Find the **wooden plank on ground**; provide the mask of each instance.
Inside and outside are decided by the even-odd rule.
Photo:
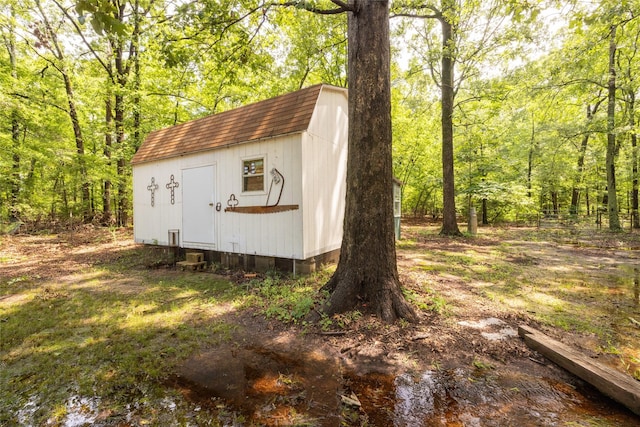
[[[541,332],[525,325],[521,325],[518,329],[519,335],[524,339],[526,344],[560,366],[597,388],[600,392],[621,403],[635,413],[640,415],[640,382],[628,375],[600,363],[571,348],[566,345],[547,336]]]

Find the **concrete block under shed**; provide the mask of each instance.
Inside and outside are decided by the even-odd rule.
[[[316,262],[315,258],[309,258],[309,259],[302,261],[297,261],[296,264],[296,272],[300,274],[310,274],[316,271]]]
[[[204,258],[204,257],[203,253],[190,252],[186,252],[186,260],[187,262],[196,263],[203,262]]]
[[[275,257],[255,256],[255,271],[260,272],[264,272],[275,269]]]
[[[221,264],[224,268],[233,269],[241,269],[245,268],[245,261],[243,256],[239,254],[233,253],[221,253]]]

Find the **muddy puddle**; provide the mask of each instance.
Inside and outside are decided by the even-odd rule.
[[[257,346],[226,347],[203,353],[187,362],[171,380],[170,385],[176,388],[190,401],[209,411],[225,425],[306,426],[495,426],[516,425],[520,426],[611,425],[616,426],[639,425],[639,418],[574,378],[567,376],[568,381],[559,381],[557,368],[532,362],[513,367],[471,366],[394,374],[379,372],[354,373],[321,352]],[[505,339],[513,339],[510,331],[504,331]],[[492,325],[504,329],[504,325]]]
[[[334,360],[327,358],[319,352],[278,350],[257,346],[250,346],[241,348],[224,347],[200,355],[188,361],[170,381],[171,385],[179,389],[187,399],[197,403],[205,409],[225,413],[224,418],[233,418],[233,425],[302,425],[335,426],[340,425],[340,406],[337,398],[341,384],[340,370]]]
[[[403,374],[395,377],[373,374],[350,378],[355,393],[362,396],[363,409],[372,425],[405,427],[414,426],[552,426],[577,425],[638,425],[639,420],[612,402],[600,397],[586,387],[572,385],[522,372],[506,371],[476,372],[461,368],[444,371],[427,371],[420,374]]]

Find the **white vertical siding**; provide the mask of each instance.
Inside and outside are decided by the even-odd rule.
[[[300,146],[301,134],[294,134],[273,139],[237,145],[208,152],[161,161],[134,165],[133,169],[134,189],[134,240],[140,243],[168,245],[168,229],[181,229],[181,246],[202,249],[212,249],[224,252],[303,259],[303,252],[301,170],[300,164],[301,152]],[[216,243],[212,245],[186,243],[182,241],[182,169],[216,164],[214,210],[216,202],[221,204],[221,210],[214,213]],[[283,212],[260,214],[225,212],[229,198],[233,194],[238,201],[238,206],[265,206],[272,177],[269,172],[274,166],[284,177],[284,186],[279,205],[299,205],[299,209]],[[265,156],[265,191],[242,193],[242,159]],[[172,173],[180,185],[175,191],[175,205],[170,205],[170,192],[166,187]],[[150,206],[150,193],[147,189],[153,176],[159,188],[155,191],[155,207]],[[275,203],[279,189],[275,187],[270,203]]]
[[[133,166],[134,234],[135,242],[168,245],[168,229],[180,229],[181,246],[186,246],[182,239],[182,169],[214,165],[214,205],[219,202],[222,210],[214,212],[215,242],[212,246],[188,243],[190,247],[236,253],[299,259],[304,259],[339,248],[341,244],[343,227],[347,152],[347,105],[346,90],[325,87],[321,92],[308,131],[255,142],[240,144],[207,152]],[[239,206],[265,206],[272,178],[269,172],[275,167],[284,177],[284,186],[279,205],[299,205],[299,209],[282,212],[260,214],[225,212],[229,198],[234,194]],[[243,194],[243,159],[265,157],[265,190]],[[172,173],[181,186],[175,189],[175,204],[170,204],[170,191],[166,187]],[[155,193],[155,206],[151,207],[149,186],[153,176],[158,187]],[[269,203],[275,203],[279,189],[275,188]]]
[[[302,145],[302,180],[304,199],[303,221],[304,225],[304,259],[339,248],[342,240],[345,203],[348,117],[348,106],[346,91],[324,87],[320,95],[311,122],[308,133],[304,134]]]
[[[286,258],[302,256],[302,198],[300,180],[300,133],[277,138],[223,148],[215,152],[219,158],[218,167],[220,171],[219,192],[223,210],[220,222],[220,231],[219,250],[225,252],[235,252],[245,254],[281,257]],[[272,177],[269,172],[274,166],[284,177],[284,186],[279,205],[300,205],[300,209],[283,212],[258,214],[223,212],[232,193],[237,198],[239,207],[254,206],[265,206]],[[260,192],[243,193],[242,189],[243,159],[265,156],[265,190]],[[270,203],[275,203],[280,188],[275,187]]]
[[[176,180],[180,180],[180,169],[173,165],[167,165],[168,161],[161,162],[138,165],[133,168],[133,178],[134,182],[133,195],[133,209],[134,237],[136,242],[140,243],[168,245],[168,229],[181,229],[181,219],[182,199],[180,189],[176,187],[174,205],[171,205],[170,192],[165,185],[170,182],[172,172]],[[151,193],[147,188],[151,183],[152,177],[158,186],[154,193],[154,206],[151,206]]]

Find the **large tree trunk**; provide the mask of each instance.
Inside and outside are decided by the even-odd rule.
[[[443,187],[443,226],[440,234],[447,235],[461,235],[457,223],[455,201],[453,134],[454,85],[453,80],[454,71],[453,52],[453,26],[446,12],[440,19],[443,39],[442,58],[441,105],[442,141]],[[447,0],[443,4],[447,3],[447,7],[443,7],[443,11],[453,6],[451,1]]]
[[[613,231],[617,231],[621,230],[618,212],[616,179],[615,164],[616,151],[615,118],[616,86],[616,78],[615,57],[617,48],[616,41],[616,33],[617,27],[612,24],[610,36],[609,59],[608,101],[607,120],[607,138],[606,161],[607,189],[607,205],[609,221],[609,229]]]
[[[350,0],[349,5],[352,9],[348,17],[349,63],[349,116],[347,181],[344,232],[339,263],[336,271],[324,288],[332,293],[322,309],[327,314],[342,312],[358,307],[362,310],[375,312],[383,321],[391,322],[399,318],[415,320],[416,316],[412,308],[405,300],[401,291],[397,269],[394,236],[392,184],[392,150],[390,78],[390,58],[388,1]]]

